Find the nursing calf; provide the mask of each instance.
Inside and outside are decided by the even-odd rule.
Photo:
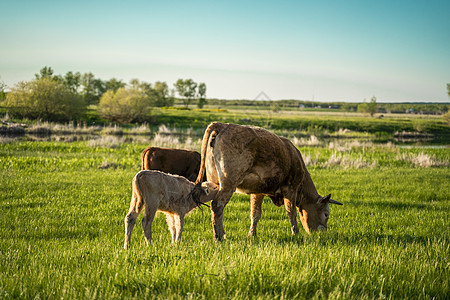
[[[168,174],[154,170],[148,170],[137,173],[132,182],[132,197],[129,211],[125,218],[125,237],[124,248],[126,249],[130,246],[131,234],[137,218],[140,212],[145,208],[145,214],[142,220],[144,234],[147,244],[151,242],[152,238],[152,223],[157,211],[165,212],[168,226],[172,236],[172,242],[179,242],[182,234],[184,216],[197,207],[213,199],[216,194],[218,189],[217,185],[211,182],[203,182],[200,187],[195,185],[194,183],[181,176]]]

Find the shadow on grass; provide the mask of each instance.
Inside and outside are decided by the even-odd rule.
[[[411,244],[429,245],[436,237],[433,238],[421,236],[415,236],[408,234],[395,236],[390,234],[369,233],[340,234],[337,232],[333,233],[314,233],[310,235],[279,237],[276,241],[277,244],[286,245],[292,244],[305,245],[318,245],[326,247],[328,246],[345,245],[366,245],[370,244],[375,245],[386,245],[388,244],[397,246]]]
[[[4,211],[8,210],[19,209],[29,209],[40,208],[45,206],[49,204],[48,203],[40,202],[32,202],[30,203],[26,202],[28,203],[23,203],[15,204],[11,203],[1,204],[0,206],[0,210],[4,212]]]
[[[88,239],[97,239],[100,235],[99,229],[100,227],[99,222],[83,222],[83,225],[76,229],[70,228],[66,228],[59,226],[55,225],[41,229],[37,228],[34,230],[16,232],[13,234],[15,238],[27,240],[42,240],[46,241],[57,240],[65,240]]]
[[[365,206],[381,209],[427,209],[431,206],[430,205],[421,203],[408,203],[394,202],[386,201],[368,202],[354,201],[350,201],[345,204],[356,207],[360,207]]]

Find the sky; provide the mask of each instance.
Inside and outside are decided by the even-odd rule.
[[[286,99],[361,102],[376,97],[378,102],[449,102],[446,83],[450,83],[450,1],[381,0],[377,1],[325,0],[309,1],[255,1],[245,0],[173,1],[59,0],[0,0],[0,80],[11,88],[18,82],[32,80],[42,67],[51,66],[57,75],[69,72],[92,73],[103,80],[114,78],[127,82],[134,78],[147,82],[166,81],[170,87],[180,78],[207,83],[207,98],[234,99],[254,99],[263,91],[271,100]]]

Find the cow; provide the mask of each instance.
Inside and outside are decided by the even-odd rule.
[[[194,183],[181,176],[168,174],[155,170],[145,170],[137,173],[133,179],[132,184],[132,196],[129,210],[125,218],[125,237],[124,248],[127,249],[131,241],[131,234],[137,218],[141,211],[145,208],[145,214],[142,220],[142,225],[144,232],[145,239],[148,245],[152,240],[152,222],[157,211],[165,212],[166,216],[166,221],[172,236],[172,242],[179,242],[183,231],[184,216],[190,212],[195,208],[209,201],[214,197],[218,190],[218,186],[210,182],[203,182],[200,187],[195,185]]]
[[[187,150],[152,147],[148,147],[143,151],[141,156],[142,166],[141,170],[159,170],[168,173],[183,176],[192,181],[196,179],[199,171],[201,156],[199,152]]]
[[[296,206],[299,212],[302,225],[308,233],[315,230],[326,230],[329,216],[329,203],[343,205],[331,199],[331,195],[323,197],[319,195],[303,160],[301,153],[288,139],[276,135],[260,127],[213,122],[206,129],[202,141],[200,170],[196,181],[197,185],[202,182],[205,172],[208,181],[216,183],[219,187],[217,194],[211,203],[212,221],[215,240],[221,241],[225,234],[223,226],[223,211],[235,191],[250,194],[251,210],[251,223],[249,235],[252,236],[256,235],[256,227],[261,215],[261,208],[264,196],[269,196],[276,205],[285,205],[293,236],[299,232],[296,217]]]

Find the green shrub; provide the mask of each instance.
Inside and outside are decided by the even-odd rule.
[[[79,117],[84,113],[86,106],[82,98],[68,89],[64,84],[57,80],[48,77],[44,77],[27,82],[20,82],[8,93],[5,101],[5,105],[12,116],[20,118],[37,119],[48,121],[64,121],[73,120]]]
[[[101,97],[99,105],[99,110],[102,117],[108,120],[123,123],[128,123],[138,121],[144,121],[149,114],[151,106],[151,102],[148,96],[137,88],[121,88],[116,91],[108,91]]]

